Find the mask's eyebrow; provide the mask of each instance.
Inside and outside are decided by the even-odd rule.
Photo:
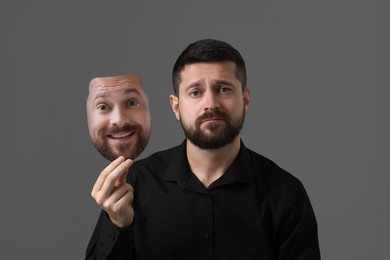
[[[96,101],[98,99],[104,99],[108,97],[109,96],[105,93],[100,93],[96,95],[95,94],[94,101]]]
[[[98,99],[104,99],[108,97],[109,97],[109,93],[106,92],[108,91],[102,91],[104,92],[99,92],[99,93],[95,95],[94,100],[95,102]],[[126,95],[131,93],[135,93],[139,95],[140,96],[142,96],[140,92],[137,88],[127,88],[123,90],[122,90]],[[122,91],[120,90],[115,90],[118,91]]]
[[[126,88],[124,91],[125,94],[129,94],[134,92],[141,96],[141,95],[140,91],[136,88]]]

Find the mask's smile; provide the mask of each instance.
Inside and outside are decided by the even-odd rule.
[[[118,132],[120,133],[110,134],[108,136],[109,138],[114,139],[125,139],[129,137],[135,133],[133,132]]]

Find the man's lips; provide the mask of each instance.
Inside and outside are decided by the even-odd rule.
[[[109,138],[114,139],[122,139],[130,137],[134,132],[121,132],[117,133],[113,133],[108,135]]]
[[[209,118],[202,120],[202,123],[209,122],[224,121],[226,120],[223,118],[216,117],[214,118]]]

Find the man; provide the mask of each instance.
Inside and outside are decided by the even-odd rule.
[[[246,86],[246,74],[245,63],[238,51],[228,44],[217,40],[207,39],[192,43],[184,50],[175,63],[173,71],[173,83],[175,94],[170,96],[171,106],[176,117],[181,123],[186,139],[181,145],[155,154],[146,159],[137,162],[130,168],[127,180],[133,187],[134,200],[130,207],[134,210],[118,225],[113,224],[106,215],[102,213],[97,227],[101,230],[96,243],[87,249],[87,259],[274,259],[283,260],[288,259],[313,260],[320,259],[316,220],[309,199],[301,182],[268,159],[246,148],[239,136],[249,104],[250,90]],[[113,165],[109,168],[114,173],[120,166]]]
[[[107,194],[107,185],[112,177],[102,174],[97,181],[92,192],[92,196],[96,199],[97,203],[108,213],[112,222],[117,223],[119,216],[115,215],[115,208],[124,205],[130,205],[133,198],[132,187],[125,182],[127,170],[132,163],[132,160],[139,156],[147,146],[151,133],[151,121],[148,98],[142,87],[141,80],[137,74],[125,74],[125,75],[106,77],[100,77],[92,79],[89,85],[89,93],[86,104],[88,126],[91,139],[93,144],[100,154],[108,160],[118,163],[122,163],[119,169],[123,170],[112,184],[116,191],[112,192],[112,186]],[[126,216],[132,208],[127,206],[125,212]]]

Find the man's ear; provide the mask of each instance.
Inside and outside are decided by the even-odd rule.
[[[248,111],[250,99],[250,90],[247,86],[244,90],[243,95],[244,101],[244,105],[245,111]]]
[[[180,121],[180,117],[179,102],[178,97],[175,95],[170,95],[170,103],[173,111],[178,121],[179,119]]]

